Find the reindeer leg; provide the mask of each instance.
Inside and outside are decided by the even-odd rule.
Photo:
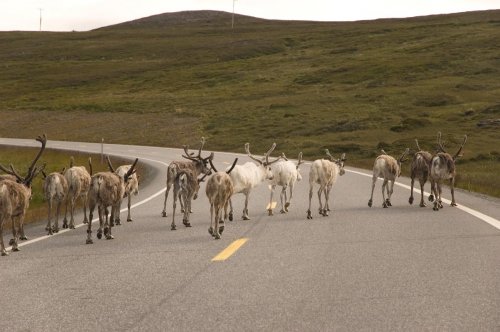
[[[214,234],[214,239],[216,239],[216,240],[221,238],[219,230],[219,226],[220,212],[220,206],[218,203],[215,208],[215,218],[214,223],[215,221]]]
[[[271,185],[270,194],[270,198],[268,210],[268,215],[271,216],[273,215],[272,204],[273,200],[273,196],[276,185]]]
[[[328,216],[329,214],[329,203],[328,205],[329,200],[330,188],[331,188],[328,184],[325,188],[324,192],[325,196],[325,206],[323,216]]]
[[[84,214],[84,218],[83,223],[85,224],[89,222],[89,219],[87,217],[87,207],[88,203],[87,198],[87,194],[83,195],[82,196],[83,202]],[[74,229],[74,225],[73,223],[70,227],[70,228]],[[90,221],[91,222],[92,222],[91,218]]]
[[[244,220],[250,220],[249,216],[248,215],[248,208],[249,194],[251,193],[247,192],[245,194],[245,205],[242,218]]]
[[[165,194],[164,203],[162,214],[162,217],[166,217],[167,216],[166,209],[167,200],[170,189],[172,184],[168,182],[168,179],[167,181]]]
[[[314,184],[310,183],[309,198],[309,203],[307,213],[307,219],[312,219],[311,207],[311,203],[313,194],[313,185]]]
[[[174,191],[173,200],[173,210],[172,217],[171,230],[176,230],[175,219],[175,213],[177,202],[177,194],[176,196]]]
[[[393,193],[394,184],[395,180],[391,180],[388,186],[386,186],[387,190],[388,197],[386,201],[388,206],[392,206],[391,202],[391,198]]]
[[[8,254],[5,248],[4,241],[3,242],[3,237],[4,219],[3,221],[4,217],[5,216],[1,216],[0,219],[0,248],[1,256],[7,256]]]
[[[428,198],[429,201],[432,202],[435,200],[435,182],[431,177],[430,181],[431,187],[431,193]]]
[[[419,182],[420,184],[421,194],[420,207],[426,207],[426,205],[424,201],[424,190],[425,180],[420,179]]]
[[[131,194],[128,195],[128,199],[127,210],[128,208],[127,222],[131,222],[133,221],[131,217]]]
[[[114,238],[112,234],[112,228],[114,224],[113,220],[114,222],[118,217],[116,216],[118,211],[118,216],[120,210],[119,206],[112,206],[111,209],[111,214],[108,222],[108,212],[106,208],[106,219],[104,231],[105,236],[107,240],[115,239]]]
[[[233,221],[233,210],[232,199],[230,198],[229,200],[230,210],[228,218],[229,218],[229,221]]]
[[[19,221],[19,239],[24,241],[29,239],[28,238],[25,234],[24,231],[24,222],[25,214],[22,214],[19,218],[18,223]]]
[[[57,202],[56,211],[55,222],[55,226],[54,230],[56,233],[59,232],[59,225],[58,221],[61,204],[61,201],[59,201]]]
[[[71,197],[67,197],[65,203],[65,211],[64,216],[63,223],[62,227],[65,228],[69,227],[68,226],[67,214],[68,210],[68,206],[70,198]]]
[[[214,235],[214,231],[215,221],[213,218],[214,210],[214,205],[211,201],[210,203],[210,226],[208,230],[209,234],[213,236]]]
[[[382,187],[383,205],[384,208],[388,208],[388,205],[386,200],[386,196],[385,194],[386,190],[388,191],[387,187],[388,183],[388,180],[386,179],[385,178]]]
[[[12,217],[12,229],[13,237],[9,242],[9,243],[12,247],[12,251],[19,251],[18,247],[18,243],[19,231],[17,228],[16,217]]]
[[[191,201],[192,199],[193,198],[184,196],[185,204],[185,209],[184,213],[183,224],[187,227],[191,227],[191,225],[189,221],[189,218],[191,206]]]
[[[52,235],[53,234],[52,230],[51,219],[52,201],[51,199],[48,199],[48,218],[47,224],[45,230],[48,231],[48,235]]]
[[[377,180],[377,176],[374,175],[372,178],[372,186],[370,200],[369,198],[368,205],[370,207],[372,207],[373,203],[373,196],[375,185]]]
[[[92,203],[90,204],[89,205],[89,216],[90,222],[88,222],[86,244],[92,244],[93,242],[91,234],[92,234],[92,222],[93,214],[95,207],[96,206]]]
[[[294,184],[292,184],[294,183],[290,184],[289,188],[290,194],[289,200],[285,203],[285,211],[288,212],[288,207],[290,206],[293,195],[293,190]],[[285,196],[285,201],[286,199],[286,194]]]
[[[414,200],[413,194],[415,178],[413,175],[411,178],[411,186],[410,193],[409,204],[412,205]]]
[[[287,200],[286,193],[286,189],[287,189],[286,185],[284,186],[283,186],[280,194],[280,198],[281,208],[280,213],[283,214],[287,212],[286,206],[285,205]]]

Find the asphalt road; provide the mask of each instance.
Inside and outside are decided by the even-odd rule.
[[[95,240],[93,245],[85,245],[85,227],[45,237],[44,222],[26,229],[28,240],[19,251],[0,258],[0,331],[11,331],[326,331],[391,330],[420,331],[424,330],[483,331],[500,331],[500,201],[461,191],[456,192],[458,208],[447,205],[438,212],[408,204],[409,189],[396,185],[391,209],[383,209],[379,181],[374,196],[374,208],[367,207],[371,186],[369,172],[348,167],[333,189],[330,217],[322,217],[317,213],[318,198],[314,195],[312,220],[306,220],[309,164],[301,165],[303,181],[299,182],[288,214],[267,216],[266,207],[270,195],[265,183],[252,192],[249,208],[251,221],[241,221],[244,195],[233,196],[236,220],[227,224],[221,240],[214,240],[207,232],[209,225],[209,205],[202,186],[198,200],[194,201],[190,229],[179,223],[176,231],[170,231],[172,202],[169,196],[167,218],[162,218],[166,163],[180,159],[181,150],[173,149],[119,145],[105,145],[105,153],[138,158],[155,169],[152,181],[134,198],[133,221],[113,228],[114,240]],[[100,144],[49,141],[47,147],[100,152]],[[248,239],[234,254],[224,261],[211,260],[238,239]],[[222,168],[232,162],[236,155],[215,152],[215,165]],[[38,145],[34,140],[0,139],[0,144]],[[401,177],[399,182],[406,186],[410,180]],[[250,159],[239,155],[241,164]],[[3,237],[8,241],[12,234],[6,233]],[[77,219],[79,225],[84,218],[80,215]],[[444,197],[451,198],[447,190]]]

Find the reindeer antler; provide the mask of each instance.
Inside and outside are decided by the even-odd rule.
[[[216,172],[218,172],[214,165],[213,164],[212,160],[210,159],[209,158],[209,162],[210,164],[212,169]]]
[[[259,163],[259,164],[263,164],[262,160],[256,158],[252,156],[250,151],[249,148],[249,143],[247,143],[249,142],[245,143],[245,152],[247,153],[248,157],[249,157],[253,160]]]
[[[204,146],[206,141],[204,137],[201,137],[201,141],[200,146],[198,153],[198,158],[201,158],[201,152]]]
[[[298,159],[296,167],[297,170],[302,163],[303,163],[303,158],[302,160],[303,154],[302,152],[299,152]]]
[[[130,168],[124,176],[124,179],[127,180],[130,176],[136,172],[136,169],[135,168],[138,161],[138,158],[136,158],[134,162]]]
[[[72,155],[70,158],[70,166],[68,167],[72,168],[74,165],[74,158]]]
[[[227,175],[228,173],[229,175],[234,168],[235,167],[238,160],[238,158],[235,158],[235,159],[232,165],[229,170],[226,171]]]
[[[422,149],[420,147],[417,139],[415,139],[415,141],[417,148],[418,151],[422,151]]]
[[[460,157],[464,156],[460,154],[467,140],[467,135],[464,135],[464,138],[462,143],[459,149],[453,157],[453,160],[455,160],[459,157]]]
[[[284,152],[282,152],[281,157],[282,158],[286,161],[288,161],[288,160]]]
[[[47,137],[45,133],[43,135],[39,135],[36,139],[37,142],[38,140],[41,144],[41,147],[37,155],[33,161],[32,162],[28,169],[28,173],[27,177],[31,177],[30,176],[33,171],[36,164],[36,163],[42,154],[45,149],[47,140]]]
[[[381,149],[381,153],[384,155],[388,155],[384,149]]]
[[[325,149],[325,153],[327,156],[328,158],[329,156],[330,161],[334,161],[334,157],[330,154],[329,149]]]
[[[107,154],[106,158],[107,164],[110,171],[110,172],[114,173],[115,171],[114,167],[113,167],[109,157]]]
[[[442,135],[440,131],[439,131],[437,135],[437,139],[438,151],[445,153],[446,153],[446,151],[443,146],[442,143]]]
[[[405,150],[399,159],[400,164],[401,163],[407,160],[408,159],[404,159],[409,153],[409,148],[406,148]]]

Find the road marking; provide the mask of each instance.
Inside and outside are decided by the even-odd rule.
[[[463,205],[458,205],[455,207],[483,221],[500,230],[500,221],[494,218],[484,214],[480,212],[470,208]],[[372,175],[356,171],[350,170],[345,170],[348,172],[372,178]],[[394,184],[406,189],[411,190],[411,186],[410,186],[397,182]],[[442,202],[446,204],[450,204],[451,202],[450,200],[442,198]],[[414,192],[419,194],[420,190],[414,187]],[[424,191],[424,195],[427,197],[431,194]]]
[[[239,248],[245,244],[248,240],[247,238],[242,238],[237,240],[232,243],[225,249],[212,259],[213,263],[215,261],[223,261],[227,259],[235,253]]]

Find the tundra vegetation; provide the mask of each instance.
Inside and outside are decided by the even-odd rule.
[[[417,138],[424,149],[434,154],[435,132],[443,131],[443,145],[452,149],[461,144],[464,133],[468,136],[463,158],[457,160],[456,186],[500,197],[500,155],[500,100],[500,60],[498,42],[500,38],[500,10],[412,18],[355,22],[302,22],[272,21],[235,15],[235,28],[231,30],[231,13],[197,12],[165,14],[86,32],[0,32],[0,61],[2,68],[0,90],[1,136],[31,138],[33,132],[46,132],[51,139],[93,141],[105,131],[107,142],[178,147],[179,140],[194,147],[204,135],[213,150],[240,151],[245,142],[252,142],[253,151],[263,151],[273,142],[287,147],[287,153],[296,156],[301,150],[306,161],[321,158],[323,149],[332,146],[332,155],[349,154],[349,165],[370,169],[380,150],[402,151]],[[409,175],[409,167],[403,167],[403,175]],[[134,121],[139,113],[142,121]]]

